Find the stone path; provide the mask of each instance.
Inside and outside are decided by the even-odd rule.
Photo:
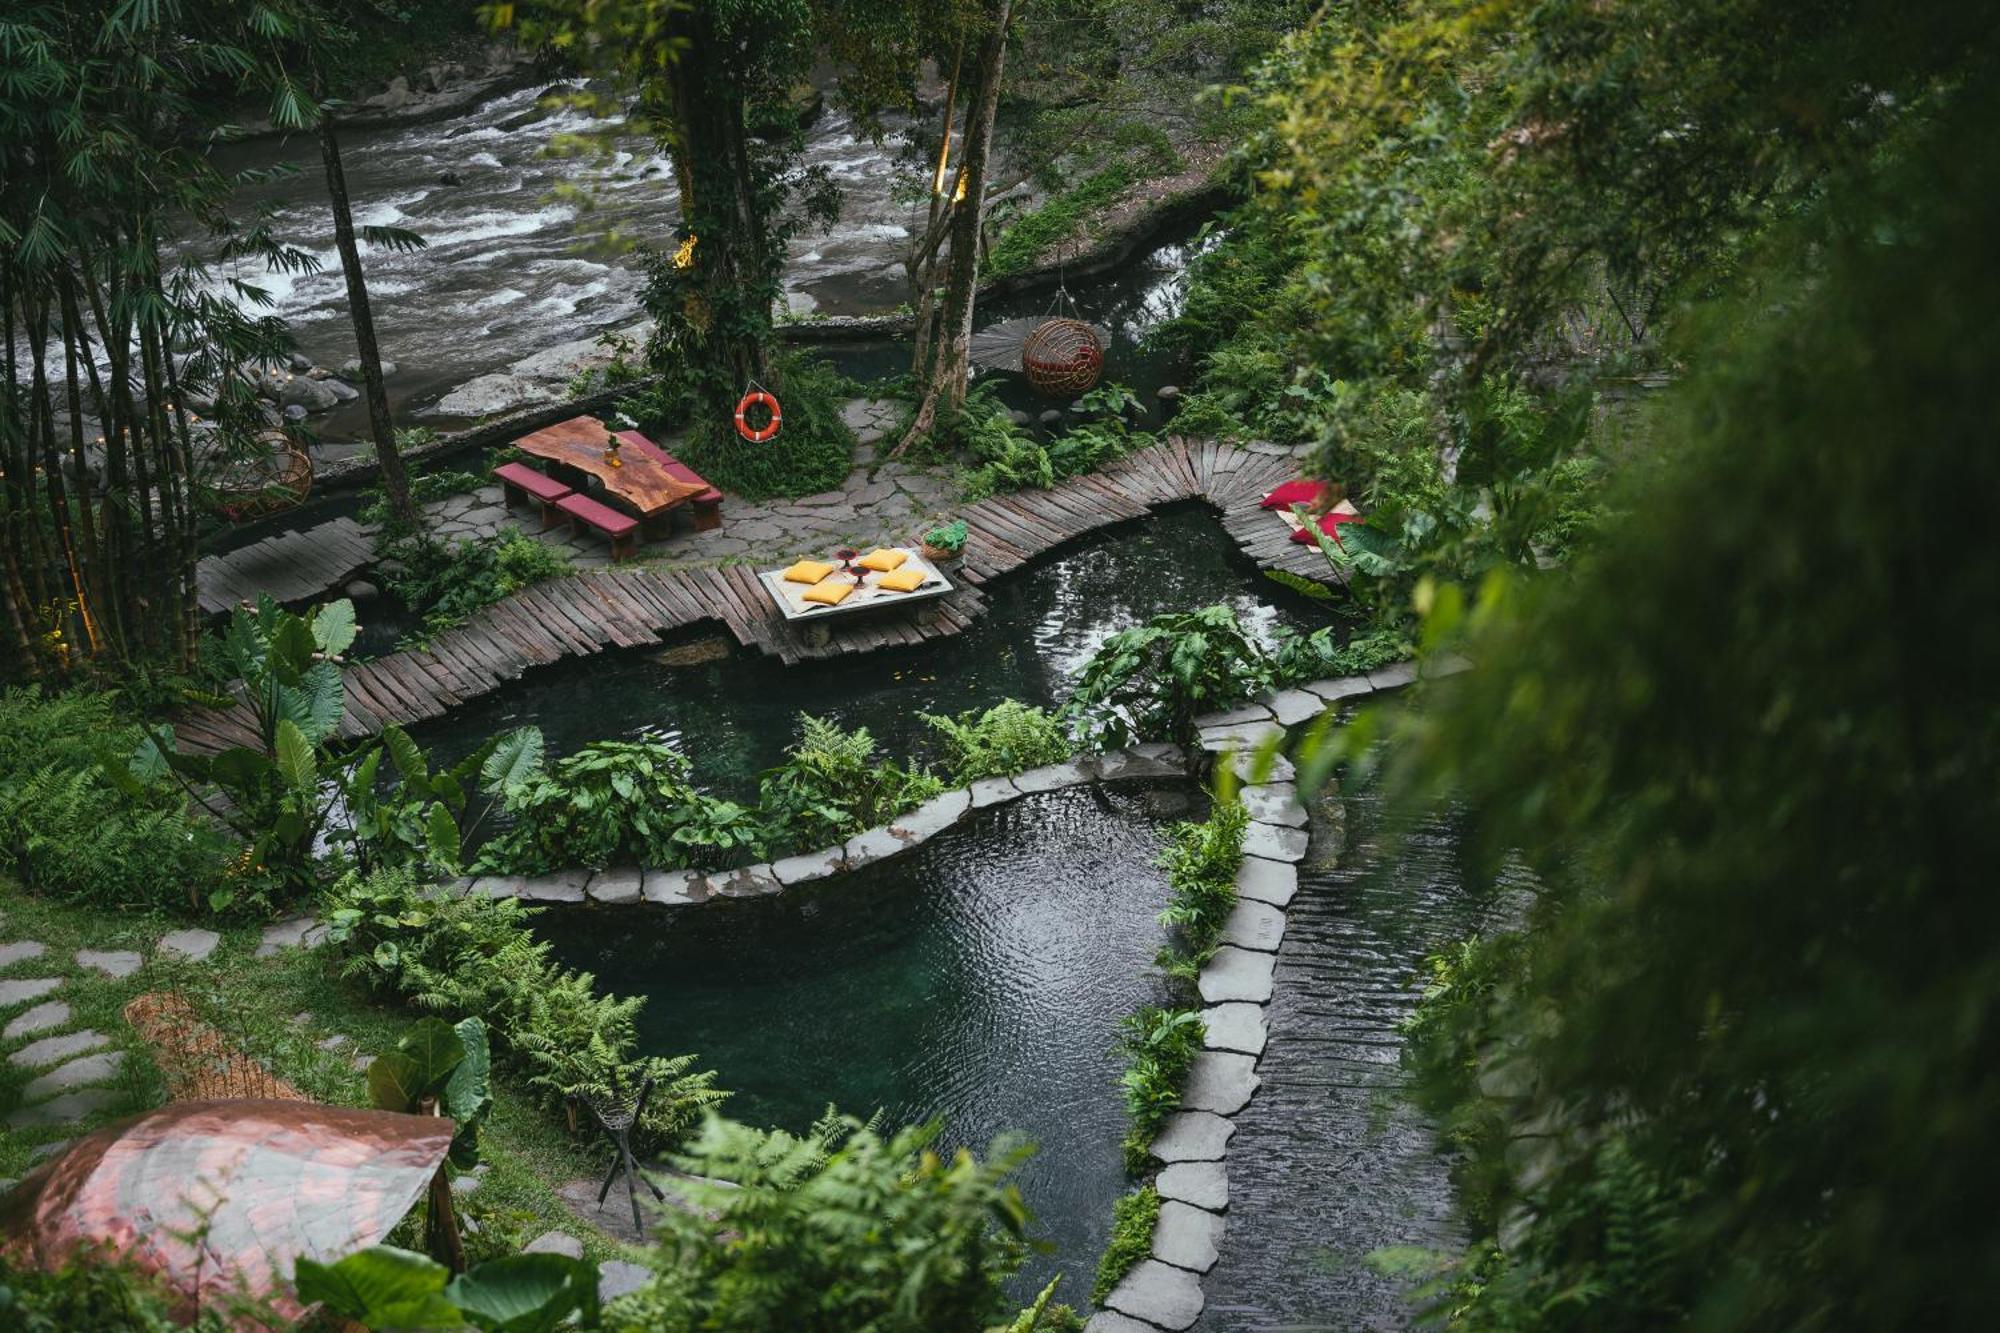
[[[1262,1083],[1256,1069],[1268,1041],[1266,1007],[1271,1000],[1277,955],[1286,930],[1285,911],[1298,891],[1298,864],[1309,848],[1308,815],[1299,801],[1292,764],[1278,753],[1262,774],[1252,751],[1340,701],[1407,685],[1419,677],[1415,664],[1405,663],[1355,677],[1321,681],[1260,697],[1245,706],[1196,718],[1202,749],[1217,754],[1235,751],[1237,771],[1252,782],[1239,793],[1250,818],[1236,882],[1238,901],[1224,927],[1219,946],[1197,979],[1207,1036],[1182,1089],[1180,1109],[1169,1117],[1151,1145],[1150,1154],[1162,1164],[1154,1183],[1162,1201],[1150,1255],[1125,1274],[1087,1325],[1087,1333],[1179,1333],[1198,1321],[1206,1304],[1200,1280],[1216,1264],[1229,1206],[1227,1159],[1236,1116],[1248,1106]],[[1463,661],[1446,660],[1426,668],[1425,675],[1445,675],[1464,669]]]

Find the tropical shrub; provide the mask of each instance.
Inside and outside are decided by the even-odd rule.
[[[760,809],[772,844],[808,849],[826,846],[878,825],[944,791],[943,783],[925,769],[875,759],[875,741],[865,727],[847,731],[829,721],[802,712],[799,716],[799,738],[787,751],[784,763],[766,772],[760,780]]]
[[[1010,1177],[1031,1150],[1002,1140],[983,1163],[963,1149],[948,1159],[931,1150],[937,1127],[913,1126],[885,1136],[851,1119],[825,1122],[805,1138],[710,1118],[697,1140],[672,1160],[679,1173],[664,1182],[690,1206],[663,1209],[652,1258],[654,1282],[608,1310],[605,1327],[623,1333],[691,1333],[699,1329],[784,1329],[804,1333],[930,1333],[934,1330],[978,1330],[1009,1322],[1014,1311],[1003,1286],[1022,1261],[1029,1216]]]
[[[455,1276],[448,1267],[425,1256],[387,1245],[377,1245],[325,1265],[303,1256],[296,1262],[295,1285],[301,1301],[318,1303],[327,1315],[358,1323],[371,1330],[469,1327],[503,1333],[551,1333],[566,1325],[596,1328],[599,1308],[598,1271],[589,1261],[551,1253],[521,1254],[490,1260]]]
[[[265,596],[255,610],[237,609],[220,641],[219,656],[227,673],[240,681],[240,696],[251,712],[257,743],[202,755],[181,752],[168,728],[151,727],[128,763],[106,762],[105,772],[132,794],[171,775],[196,800],[203,799],[199,784],[212,784],[226,799],[203,807],[246,842],[242,873],[210,892],[210,905],[220,911],[245,893],[261,899],[267,882],[281,891],[298,891],[314,884],[317,846],[333,809],[330,748],[345,710],[345,690],[338,661],[356,637],[353,604],[344,599],[320,606],[305,617],[283,610]],[[196,696],[216,708],[236,705],[235,695]]]
[[[122,715],[113,696],[78,692],[46,696],[33,687],[0,692],[0,853],[22,885],[66,899],[116,908],[200,908],[210,887],[221,877],[228,842],[211,823],[187,815],[185,793],[168,787],[116,781],[100,761],[102,754],[127,754],[143,740],[140,725]]]
[[[1415,654],[1415,646],[1397,629],[1377,629],[1353,636],[1344,643],[1337,640],[1335,627],[1328,626],[1302,634],[1289,628],[1280,628],[1273,655],[1275,680],[1280,684],[1296,685],[1315,680],[1359,675],[1409,659]]]
[[[1213,953],[1217,938],[1237,900],[1235,878],[1242,861],[1242,845],[1249,821],[1247,810],[1240,801],[1226,795],[1218,797],[1207,821],[1177,823],[1170,832],[1170,845],[1160,861],[1167,872],[1173,895],[1158,919],[1176,931],[1177,943],[1163,952],[1161,962],[1172,975],[1192,978]]]
[[[267,1309],[260,1311],[240,1298],[215,1301],[198,1312],[191,1323],[178,1315],[179,1295],[160,1288],[149,1275],[119,1262],[116,1256],[95,1255],[68,1263],[51,1273],[33,1265],[16,1267],[0,1255],[0,1326],[21,1333],[178,1333],[189,1328],[198,1333],[219,1333],[241,1327],[282,1326],[278,1315]]]
[[[1142,626],[1112,635],[1087,661],[1063,713],[1073,735],[1096,748],[1116,748],[1141,739],[1167,739],[1186,746],[1195,740],[1194,716],[1246,699],[1271,683],[1272,664],[1264,649],[1248,636],[1231,608],[1220,604],[1193,611],[1158,615]]]
[[[1112,1231],[1098,1266],[1091,1293],[1091,1300],[1100,1306],[1120,1280],[1134,1267],[1150,1255],[1161,1202],[1159,1194],[1153,1185],[1147,1184],[1120,1197],[1114,1202]]]
[[[771,392],[781,400],[783,426],[772,439],[753,444],[737,434],[732,419],[696,410],[692,393],[669,382],[619,401],[619,409],[659,438],[686,431],[685,441],[676,447],[684,461],[715,486],[750,499],[801,496],[836,489],[846,482],[852,463],[854,437],[841,415],[849,387],[846,380],[821,360],[798,352],[775,353]]]
[[[749,810],[702,794],[692,786],[688,761],[672,747],[658,742],[603,741],[587,745],[507,788],[504,807],[513,824],[482,848],[478,868],[530,874],[576,866],[603,867],[616,864],[716,867],[762,846],[762,828]]]
[[[343,953],[343,973],[432,1014],[484,1017],[498,1051],[529,1075],[528,1083],[552,1110],[574,1095],[608,1099],[617,1091],[629,1094],[647,1076],[656,1084],[641,1126],[651,1144],[673,1142],[726,1095],[714,1088],[714,1072],[692,1072],[694,1056],[634,1058],[635,1019],[645,1000],[598,995],[591,975],[563,967],[550,958],[551,945],[535,938],[526,925],[533,911],[514,899],[451,894],[398,869],[369,876],[349,875],[329,892],[325,906],[330,940]]]
[[[487,796],[487,806],[473,826],[514,788],[533,778],[542,765],[543,739],[537,728],[525,727],[487,740],[450,769],[432,774],[426,755],[398,724],[385,725],[380,742],[337,776],[345,818],[345,830],[335,830],[350,848],[362,872],[395,865],[427,866],[439,874],[457,874],[462,858],[463,838],[472,831],[461,827],[474,789]],[[398,779],[385,791],[380,760],[387,752]]]
[[[461,470],[419,473],[408,479],[412,502],[419,506],[454,495],[470,493],[487,484],[487,478],[482,474]],[[378,489],[372,488],[364,492],[364,501],[356,516],[359,522],[380,528],[393,529],[394,518],[386,496]],[[399,449],[406,451],[435,442],[435,431],[428,439],[419,437],[415,431],[397,431]],[[395,531],[396,536],[409,535]]]
[[[573,569],[566,554],[510,526],[493,535],[442,543],[422,537],[399,540],[385,554],[397,563],[385,576],[388,587],[426,624],[421,639],[462,623],[478,611],[538,582],[568,574]]]
[[[1168,1116],[1178,1108],[1186,1074],[1205,1041],[1206,1027],[1199,1008],[1166,1008],[1149,1005],[1124,1018],[1118,1045],[1127,1062],[1120,1081],[1130,1124],[1121,1145],[1127,1172],[1138,1175],[1150,1160],[1150,1145]]]
[[[1032,768],[1060,762],[1069,757],[1071,744],[1060,716],[1016,700],[1006,700],[982,712],[971,709],[955,718],[920,713],[925,723],[937,731],[946,748],[946,765],[955,784],[965,785],[983,778],[1009,776]]]

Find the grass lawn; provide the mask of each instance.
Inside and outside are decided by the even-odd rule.
[[[329,1104],[366,1106],[366,1077],[353,1067],[356,1056],[388,1049],[419,1015],[372,998],[341,977],[332,950],[287,950],[258,960],[259,927],[217,928],[222,942],[201,964],[150,958],[156,940],[187,923],[163,916],[82,909],[30,895],[9,879],[0,878],[0,943],[33,939],[48,946],[46,954],[0,970],[0,979],[59,976],[64,984],[45,998],[67,1002],[73,1013],[67,1026],[34,1035],[89,1028],[104,1034],[126,1057],[109,1106],[78,1123],[0,1132],[0,1179],[18,1177],[33,1166],[33,1150],[164,1102],[165,1084],[148,1048],[124,1021],[120,1011],[129,1000],[148,991],[178,990],[243,1050],[293,1086]],[[573,1215],[556,1195],[552,1184],[605,1170],[594,1144],[572,1136],[495,1069],[495,1104],[482,1139],[487,1168],[474,1191],[459,1196],[460,1213],[478,1228],[467,1236],[468,1258],[508,1253],[552,1228],[577,1236],[592,1259],[632,1257],[618,1241]],[[134,975],[117,980],[73,962],[81,948],[137,951],[149,959]],[[37,1073],[0,1060],[0,1119],[18,1106],[23,1086]],[[0,1011],[0,1027],[30,1006],[40,1000]],[[319,1045],[338,1034],[349,1040],[329,1051]],[[34,1037],[3,1044],[10,1052]]]

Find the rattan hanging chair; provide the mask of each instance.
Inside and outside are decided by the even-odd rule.
[[[273,514],[299,505],[310,493],[314,479],[314,464],[305,446],[288,431],[269,429],[257,433],[254,447],[242,456],[224,457],[211,452],[200,477],[215,510],[231,521],[243,521]]]
[[[1021,367],[1032,388],[1041,395],[1054,398],[1073,398],[1096,387],[1104,367],[1104,345],[1096,329],[1079,319],[1057,316],[1046,319],[1028,334],[1021,347]]]

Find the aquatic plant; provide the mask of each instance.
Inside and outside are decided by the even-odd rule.
[[[1015,700],[1005,700],[982,712],[970,709],[954,718],[920,713],[922,720],[936,731],[946,746],[946,763],[955,784],[966,785],[983,778],[1011,776],[1031,768],[1062,762],[1071,755],[1068,733],[1059,715]]]

